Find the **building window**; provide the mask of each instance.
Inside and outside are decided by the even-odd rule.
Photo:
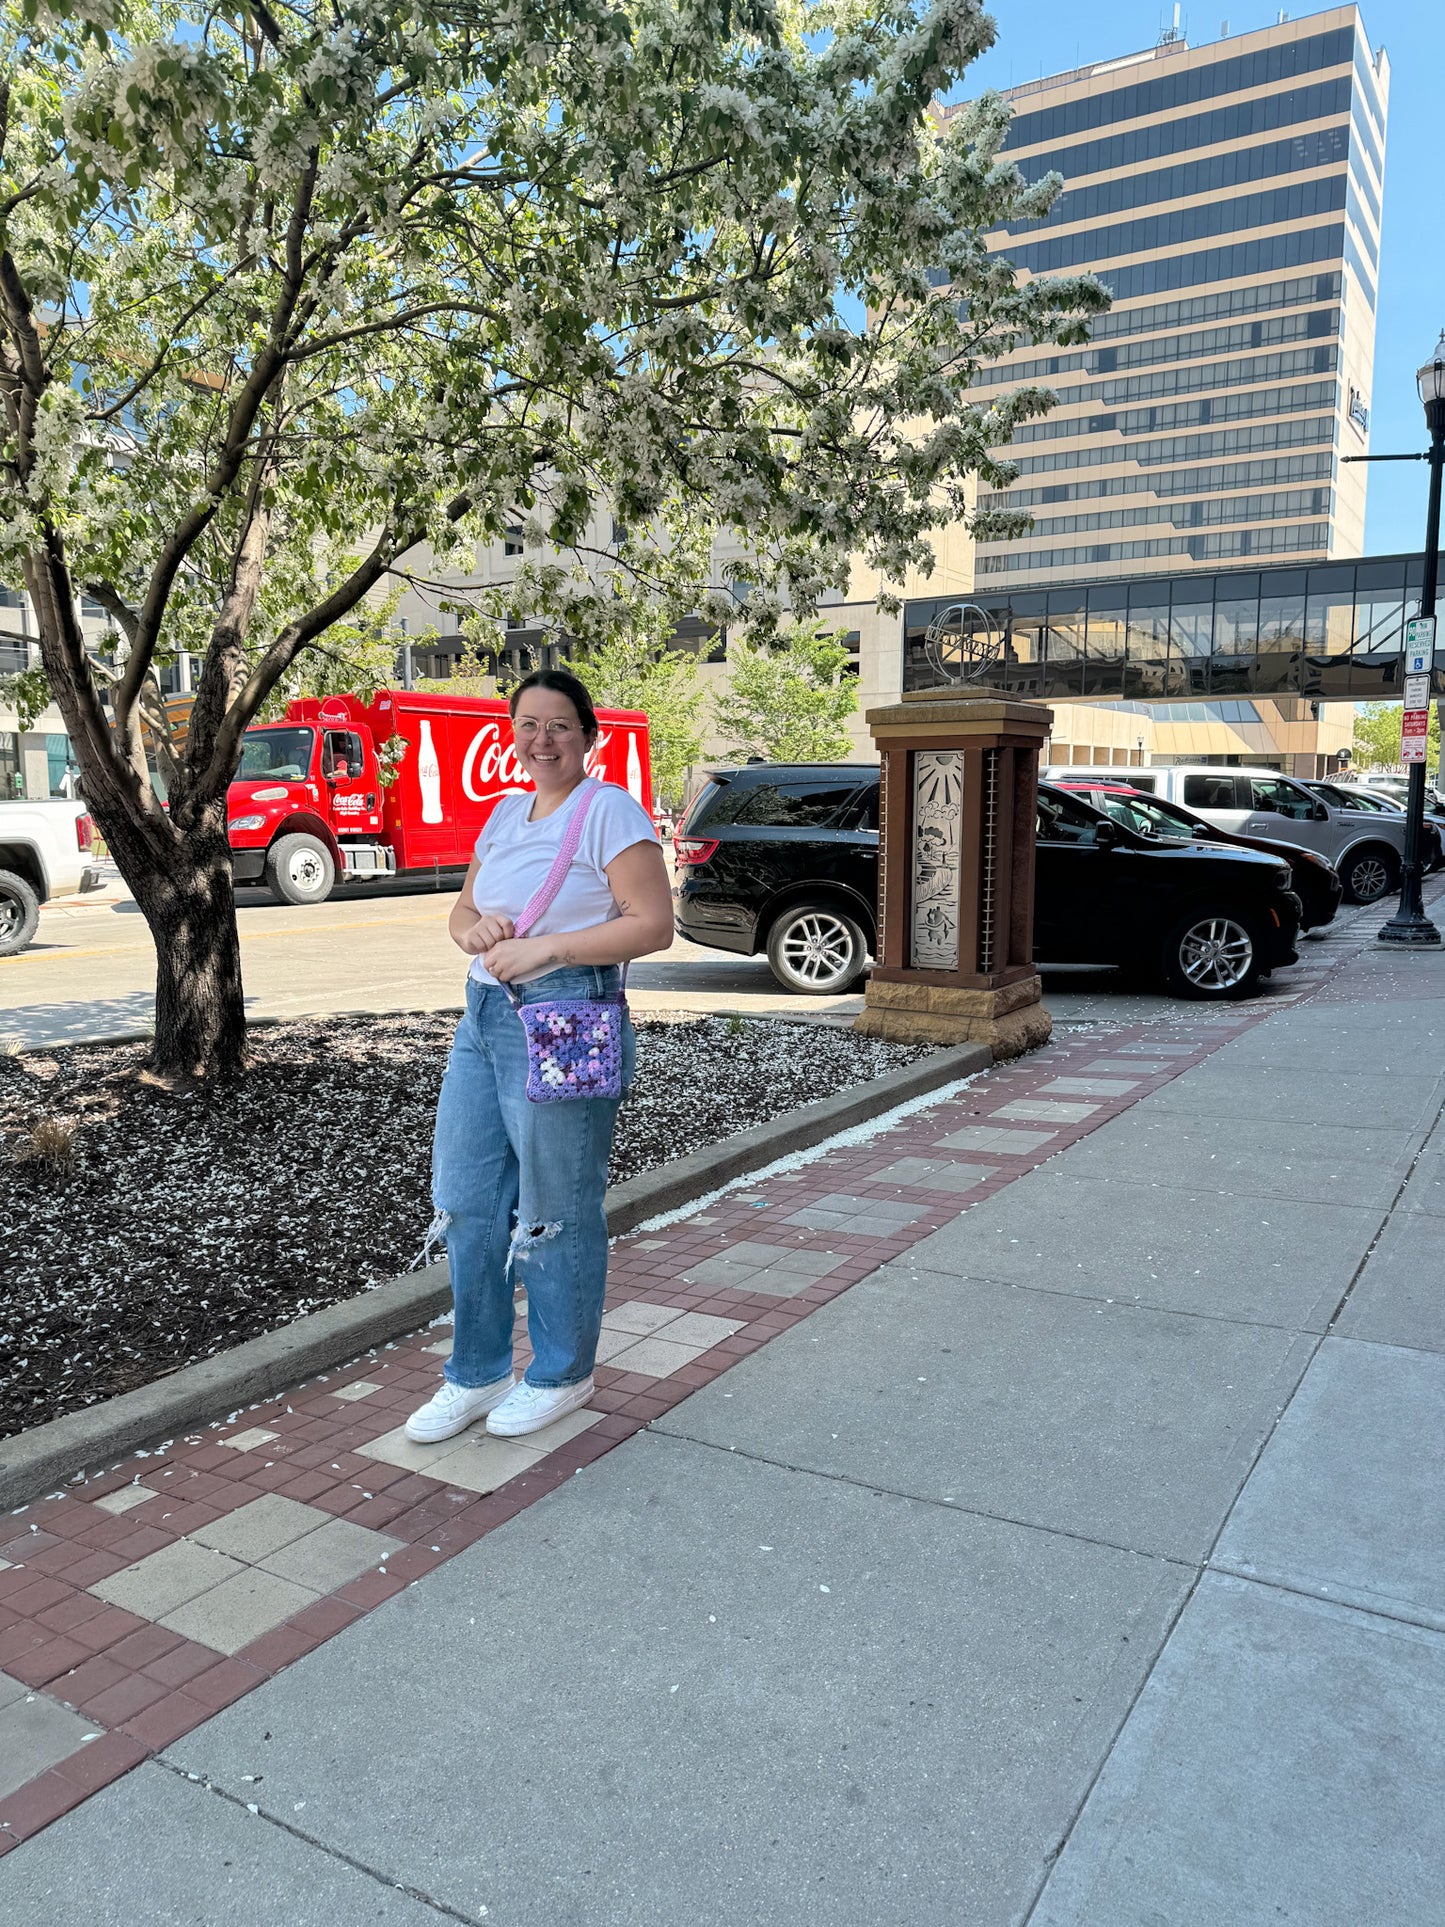
[[[1355,33],[1351,26],[1112,90],[1065,105],[1014,116],[1002,149],[1016,155],[1016,150],[1122,120],[1152,116],[1190,103],[1276,84],[1328,68],[1347,65],[1356,59]]]
[[[1274,176],[1345,164],[1348,160],[1349,132],[1347,123],[1294,138],[1240,149],[1061,193],[1046,218],[993,228],[992,233],[1027,233],[1084,220],[1091,221],[1136,207],[1217,192]],[[1220,232],[1212,227],[1201,232]]]
[[[506,528],[504,536],[504,555],[510,557],[524,555],[524,531],[522,525],[513,525]]]

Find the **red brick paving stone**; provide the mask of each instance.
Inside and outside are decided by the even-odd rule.
[[[50,1693],[72,1706],[79,1708],[97,1695],[131,1676],[131,1670],[106,1656],[89,1656],[72,1672],[52,1682]]]
[[[36,1623],[55,1633],[73,1633],[76,1627],[108,1610],[104,1602],[84,1593],[78,1593],[34,1615]]]
[[[65,1778],[52,1768],[0,1801],[0,1820],[17,1840],[27,1839],[79,1804],[88,1794],[88,1789]]]
[[[301,1503],[309,1503],[322,1493],[334,1489],[337,1482],[334,1474],[315,1471],[306,1471],[299,1474],[293,1473],[273,1488],[280,1494]]]
[[[383,1532],[389,1531],[393,1521],[408,1511],[404,1502],[383,1495],[366,1501],[346,1514],[348,1522]]]
[[[212,1649],[201,1644],[173,1636],[176,1644],[141,1664],[146,1677],[168,1689],[182,1688],[216,1665],[222,1656]]]
[[[196,1700],[213,1712],[218,1712],[263,1682],[264,1674],[236,1657],[223,1660],[188,1684],[187,1696]]]
[[[236,1657],[268,1677],[313,1650],[320,1640],[303,1629],[288,1624],[274,1629],[240,1650]]]
[[[66,1578],[74,1589],[82,1589],[93,1586],[133,1562],[109,1552],[93,1551],[67,1571]]]
[[[110,1648],[108,1656],[132,1670],[144,1669],[152,1665],[164,1655],[185,1643],[181,1636],[157,1625],[145,1624]]]
[[[44,1687],[91,1657],[88,1650],[67,1637],[51,1637],[41,1642],[37,1639],[28,1649],[0,1661],[0,1667],[30,1687]]]
[[[451,1556],[439,1536],[434,1543],[438,1550],[433,1550],[432,1543],[422,1540],[403,1548],[400,1552],[388,1556],[386,1562],[387,1576],[396,1576],[410,1582],[424,1576],[445,1562]]]
[[[156,1507],[155,1522],[168,1532],[186,1537],[221,1518],[231,1507],[177,1499],[169,1504],[163,1503]]]
[[[335,1517],[346,1517],[366,1502],[362,1491],[348,1486],[338,1486],[317,1495],[310,1503],[318,1509],[325,1511]]]
[[[80,1751],[58,1764],[54,1771],[63,1779],[80,1788],[87,1796],[120,1777],[146,1758],[148,1749],[129,1735],[118,1731],[104,1734],[82,1747]]]
[[[13,1563],[24,1563],[34,1553],[59,1543],[57,1536],[35,1528],[17,1535],[4,1545],[0,1545],[0,1558],[4,1558]]]
[[[383,1574],[373,1569],[341,1589],[337,1596],[345,1602],[355,1605],[365,1611],[369,1611],[406,1588],[407,1580],[390,1573]]]
[[[159,1751],[210,1718],[213,1710],[181,1692],[172,1692],[123,1724],[122,1731],[151,1751]]]
[[[292,1617],[288,1624],[303,1632],[315,1643],[329,1639],[361,1616],[361,1610],[336,1597],[327,1597],[317,1601]]]
[[[8,1611],[23,1618],[34,1619],[40,1612],[74,1597],[74,1588],[45,1574],[33,1574],[28,1584],[12,1593],[5,1603]]]
[[[169,1688],[140,1674],[130,1674],[126,1678],[96,1695],[78,1709],[86,1716],[110,1728],[123,1725],[169,1694]]]
[[[117,1607],[107,1606],[103,1612],[73,1628],[68,1636],[91,1653],[108,1652],[120,1641],[145,1626],[147,1622],[139,1616]]]

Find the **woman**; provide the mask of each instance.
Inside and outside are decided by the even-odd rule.
[[[442,1387],[406,1424],[407,1435],[422,1443],[451,1438],[486,1413],[488,1432],[511,1437],[536,1431],[588,1402],[603,1308],[607,1258],[604,1192],[619,1099],[589,1098],[535,1104],[526,1097],[526,1032],[504,985],[517,986],[526,1001],[615,995],[624,962],[671,946],[671,889],[649,814],[623,788],[587,777],[584,765],[599,728],[585,685],[563,670],[542,670],[522,681],[509,700],[517,758],[536,791],[503,797],[482,831],[466,881],[448,920],[451,937],[471,959],[466,1002],[442,1086],[434,1139],[433,1200],[445,1231],[455,1308],[453,1345]],[[592,789],[576,854],[552,905],[523,938],[516,937],[515,920],[548,876],[574,812]],[[513,1283],[525,1285],[532,1360],[521,1384],[512,1373]],[[631,1081],[636,1049],[630,1021],[624,1020],[623,1087]]]

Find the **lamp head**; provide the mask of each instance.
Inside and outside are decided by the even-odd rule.
[[[1421,399],[1428,410],[1432,404],[1445,403],[1445,331],[1443,331],[1431,357],[1417,372],[1417,385]]]

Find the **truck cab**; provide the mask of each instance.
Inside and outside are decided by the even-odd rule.
[[[279,901],[299,904],[319,902],[329,895],[337,879],[390,874],[396,869],[394,854],[383,840],[384,802],[378,753],[370,727],[339,706],[328,716],[323,703],[314,717],[251,727],[245,734],[240,765],[228,793],[228,832],[233,854],[233,875],[238,883],[265,882]]]

